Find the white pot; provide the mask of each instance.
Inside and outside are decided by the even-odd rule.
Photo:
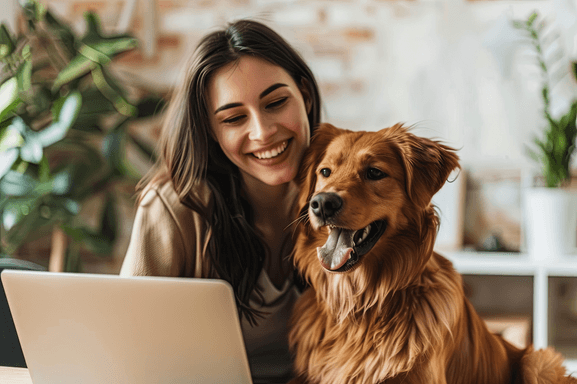
[[[525,192],[524,206],[525,228],[525,241],[528,253],[536,260],[550,260],[566,254],[572,254],[577,252],[577,197],[574,191],[558,188],[528,188]]]

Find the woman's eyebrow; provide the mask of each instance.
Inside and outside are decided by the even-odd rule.
[[[263,98],[275,90],[282,87],[286,87],[289,85],[282,83],[275,83],[263,91],[259,96],[259,98]],[[215,110],[214,114],[216,114],[221,111],[228,109],[237,107],[242,106],[242,103],[235,102],[237,103],[232,103],[226,104],[220,107]]]
[[[282,83],[275,83],[263,91],[259,96],[261,99],[263,98],[275,90],[281,87],[286,87],[289,85]]]
[[[215,110],[214,114],[216,114],[221,111],[224,110],[237,107],[242,106],[242,103],[228,103],[230,104],[226,104],[220,107]]]

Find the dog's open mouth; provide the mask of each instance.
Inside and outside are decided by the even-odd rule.
[[[386,228],[386,222],[381,220],[373,222],[366,227],[360,230],[352,230],[334,226],[329,226],[329,235],[325,244],[321,247],[317,247],[317,255],[322,266],[329,271],[338,272],[345,272],[351,269],[360,259],[364,255],[370,251],[384,232]]]

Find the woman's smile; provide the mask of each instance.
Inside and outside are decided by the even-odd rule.
[[[287,150],[290,141],[290,140],[285,140],[271,149],[270,148],[265,150],[255,151],[251,154],[258,159],[263,160],[276,158],[282,154]]]

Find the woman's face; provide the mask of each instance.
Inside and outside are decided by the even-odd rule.
[[[239,169],[246,183],[262,183],[272,186],[288,183],[294,179],[304,152],[310,141],[310,132],[307,112],[310,108],[310,98],[304,89],[300,89],[290,75],[282,68],[259,58],[243,56],[240,60],[223,67],[214,74],[208,86],[209,113],[214,136],[225,154]]]

